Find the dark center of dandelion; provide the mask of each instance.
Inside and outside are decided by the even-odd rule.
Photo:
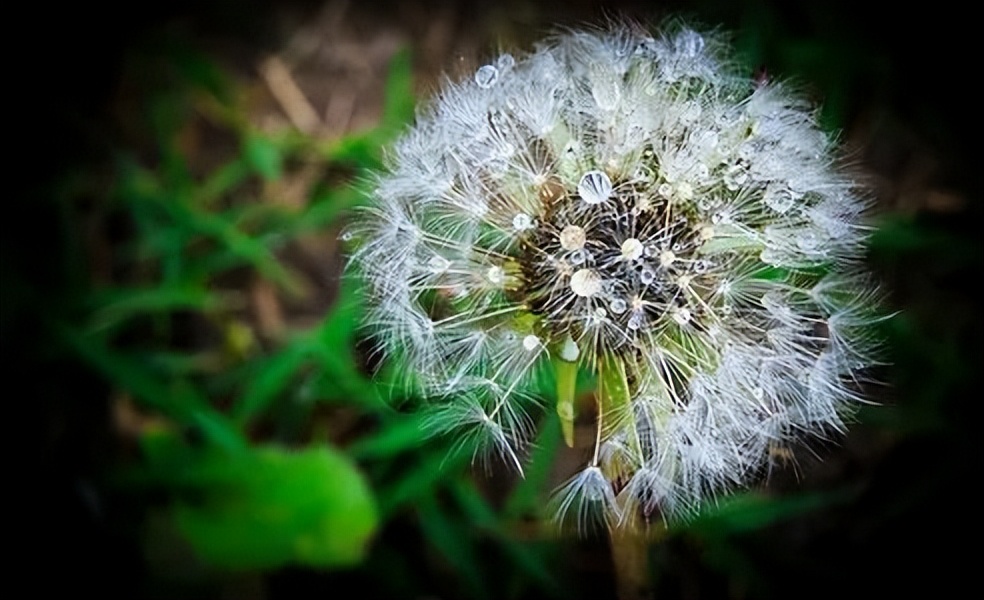
[[[554,334],[570,333],[577,339],[594,323],[604,321],[621,334],[610,336],[610,349],[632,348],[636,339],[669,318],[682,325],[694,318],[695,309],[686,297],[695,277],[707,265],[695,252],[701,241],[699,230],[671,200],[660,195],[650,183],[615,182],[606,198],[587,197],[580,191],[560,194],[549,199],[540,221],[525,237],[520,258],[524,283],[521,292],[531,311],[542,318],[542,323]]]

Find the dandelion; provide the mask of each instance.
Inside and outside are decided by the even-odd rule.
[[[404,363],[419,387],[442,408],[433,418],[437,428],[488,449],[521,470],[524,450],[534,432],[534,380],[548,368],[557,375],[557,410],[567,444],[573,444],[575,419],[594,419],[592,449],[581,470],[558,492],[557,509],[580,523],[597,517],[612,525],[655,514],[670,515],[686,511],[721,493],[750,483],[768,464],[771,450],[807,436],[839,431],[860,398],[856,381],[875,358],[878,341],[869,334],[876,303],[861,260],[867,233],[861,189],[838,165],[834,141],[816,126],[813,108],[780,83],[753,81],[736,72],[719,37],[679,27],[654,37],[630,27],[560,34],[519,59],[505,53],[464,81],[448,84],[395,147],[375,190],[375,202],[357,217],[351,231],[359,241],[352,260],[368,285],[368,324],[386,352]],[[579,370],[595,374],[594,406],[575,406],[574,378]]]

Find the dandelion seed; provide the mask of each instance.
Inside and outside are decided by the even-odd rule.
[[[570,282],[570,289],[578,296],[585,297],[589,297],[594,295],[601,291],[601,281],[597,273],[590,269],[580,269],[572,275]]]
[[[561,247],[566,250],[578,250],[584,247],[586,240],[586,235],[584,231],[580,226],[574,225],[567,225],[560,234],[559,239]]]

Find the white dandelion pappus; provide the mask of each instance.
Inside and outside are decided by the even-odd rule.
[[[385,351],[404,362],[425,393],[445,409],[433,417],[438,428],[488,448],[521,470],[523,448],[533,433],[531,385],[539,370],[552,367],[570,381],[557,406],[569,444],[574,433],[573,374],[579,369],[598,374],[593,452],[583,469],[559,493],[557,508],[581,523],[594,514],[613,526],[640,514],[676,514],[753,480],[769,460],[770,447],[844,428],[844,418],[860,399],[855,382],[875,359],[878,343],[870,332],[877,305],[861,263],[867,233],[861,189],[837,166],[834,141],[817,128],[812,107],[779,84],[754,82],[735,73],[718,37],[678,27],[655,38],[624,27],[560,34],[519,59],[506,53],[462,82],[448,84],[391,152],[387,172],[379,177],[373,205],[357,216],[351,230],[359,243],[351,262],[366,280],[369,298],[367,323]]]

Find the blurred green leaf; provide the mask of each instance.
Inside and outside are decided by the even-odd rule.
[[[470,530],[463,529],[440,507],[433,495],[423,495],[415,504],[421,527],[426,537],[453,567],[456,574],[467,587],[471,598],[485,598],[489,595],[478,567],[480,563],[474,552],[474,543],[469,538]]]
[[[748,493],[732,496],[724,500],[718,505],[708,508],[691,521],[681,522],[670,530],[685,530],[689,532],[715,536],[735,534],[752,531],[819,509],[841,504],[854,497],[854,491],[846,489],[827,492],[817,492],[774,498],[754,493]]]
[[[283,158],[277,145],[267,138],[257,134],[248,134],[243,142],[243,154],[250,165],[260,176],[269,181],[278,179],[282,176],[283,166]]]
[[[209,455],[181,474],[175,483],[190,497],[175,506],[177,523],[199,556],[211,564],[230,569],[267,569],[295,563],[321,568],[348,566],[361,562],[378,524],[378,517],[373,497],[361,474],[344,455],[323,447],[294,452],[268,447],[233,457],[217,453]]]
[[[133,394],[141,402],[175,419],[181,424],[199,427],[206,440],[219,447],[233,451],[245,448],[246,443],[241,434],[192,387],[181,380],[162,381],[142,363],[126,355],[110,350],[95,336],[86,336],[64,326],[60,331],[62,338],[77,355],[105,377],[109,381]]]
[[[485,528],[494,536],[515,567],[528,575],[545,590],[554,594],[559,593],[559,587],[541,557],[525,545],[509,537],[504,531],[496,513],[472,482],[460,481],[451,487],[455,496],[469,521]],[[556,433],[559,429],[554,416],[554,441],[559,445],[559,437]]]
[[[91,317],[92,324],[97,329],[110,326],[138,315],[179,310],[195,310],[207,313],[224,305],[222,295],[205,291],[194,286],[180,286],[166,287],[162,286],[157,288],[134,289],[119,288],[102,290],[92,295],[88,302],[96,308]]]
[[[423,419],[420,415],[400,416],[385,422],[378,432],[362,437],[347,449],[352,456],[361,459],[383,459],[392,458],[402,453],[407,452],[420,448],[428,438],[428,434],[424,427]]]
[[[538,516],[543,505],[543,493],[546,488],[551,470],[561,446],[562,434],[559,416],[551,410],[541,422],[538,436],[532,447],[531,455],[527,465],[524,469],[524,476],[516,485],[506,500],[502,513],[514,517],[529,515]]]
[[[245,392],[233,411],[233,420],[240,425],[244,425],[246,421],[267,408],[296,378],[297,371],[309,360],[310,354],[307,345],[302,343],[294,343],[256,364],[252,365],[252,375],[245,384]]]
[[[391,60],[384,92],[384,105],[382,119],[382,128],[398,128],[403,126],[413,118],[414,113],[413,75],[411,52],[405,49],[395,54]]]

